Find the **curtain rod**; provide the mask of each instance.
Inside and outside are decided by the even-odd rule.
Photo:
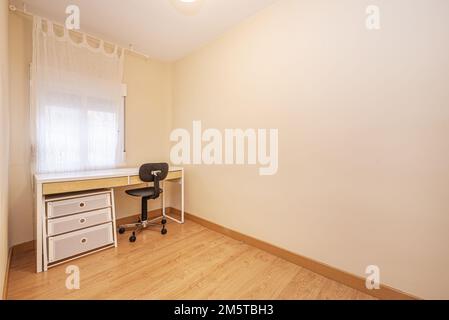
[[[70,31],[98,40],[102,40],[107,43],[117,46],[125,51],[142,57],[148,60],[151,58],[147,55],[133,49],[123,47],[111,41],[105,40],[100,37],[83,32],[79,30],[70,30]],[[29,19],[30,18],[38,17],[48,21],[56,25],[64,28],[64,26],[58,23],[46,18],[43,18],[34,14],[30,13],[26,11],[26,8],[23,10],[18,9],[16,6],[10,4],[9,9],[10,11],[24,17]]]

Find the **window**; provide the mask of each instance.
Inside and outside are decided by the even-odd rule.
[[[100,48],[91,48],[88,42],[74,43],[65,29],[62,38],[56,35],[51,24],[47,23],[48,27],[45,32],[42,28],[42,21],[37,17],[34,26],[32,77],[32,123],[37,125],[33,129],[34,137],[33,141],[36,156],[35,171],[39,173],[49,173],[114,168],[124,163],[124,103],[122,82],[123,54],[118,55],[118,47],[114,53],[107,53],[100,42]]]
[[[123,118],[120,113],[114,111],[114,105],[107,101],[98,99],[89,99],[84,109],[82,103],[75,96],[60,103],[54,101],[45,106],[44,119],[41,119],[43,135],[39,159],[39,172],[63,172],[90,169],[113,168],[124,161],[123,148]]]

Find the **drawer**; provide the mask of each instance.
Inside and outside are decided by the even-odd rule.
[[[166,181],[181,179],[182,177],[182,171],[170,171],[167,176]],[[139,176],[131,176],[129,185],[146,184],[146,182],[142,181]]]
[[[111,201],[109,193],[105,194],[101,194],[90,196],[57,201],[48,202],[47,207],[47,212],[48,218],[53,218],[95,210],[105,208],[111,206]]]
[[[173,171],[169,172],[167,177],[166,180],[172,180],[181,179],[182,177],[182,171]]]
[[[48,255],[49,263],[55,262],[94,250],[114,243],[113,230],[112,222],[107,224],[101,225],[62,235],[48,238]]]
[[[51,236],[70,232],[106,223],[112,221],[112,212],[111,208],[106,208],[98,210],[69,216],[65,217],[48,220],[48,235]]]

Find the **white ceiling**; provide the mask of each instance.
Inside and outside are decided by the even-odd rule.
[[[219,36],[227,30],[275,1],[276,0],[202,0],[190,11],[180,10],[176,7],[181,0],[58,0],[10,0],[21,10],[21,3],[26,3],[28,11],[61,23],[65,21],[66,17],[65,10],[68,5],[74,4],[79,6],[81,14],[81,30],[126,47],[133,43],[134,49],[155,58],[170,61],[180,59],[197,48]]]

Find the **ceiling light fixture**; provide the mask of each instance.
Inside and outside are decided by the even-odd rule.
[[[200,10],[203,4],[204,0],[170,0],[172,4],[177,10],[179,12],[183,14],[183,15],[187,15],[192,16],[197,14]]]

